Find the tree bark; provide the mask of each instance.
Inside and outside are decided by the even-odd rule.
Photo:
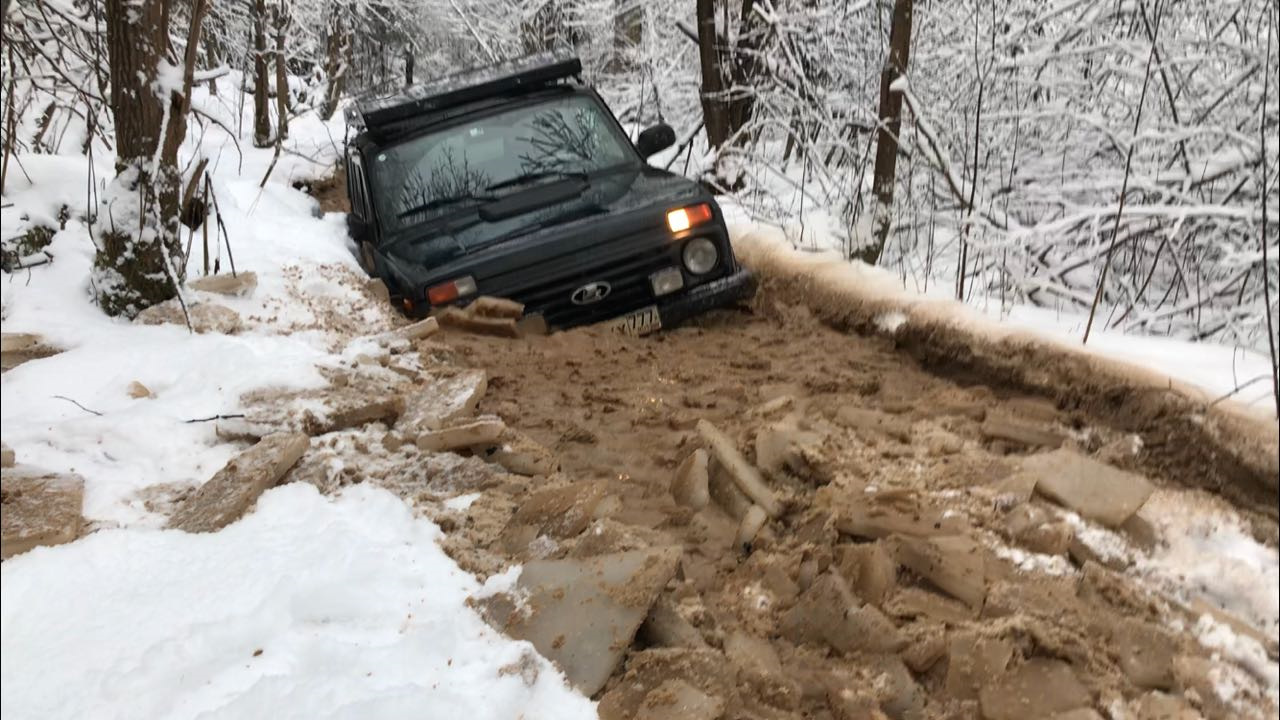
[[[752,51],[760,39],[755,31],[758,21],[753,9],[755,0],[742,0],[737,44],[730,46],[723,39],[724,33],[717,31],[715,0],[697,0],[697,30],[702,86],[701,100],[705,127],[709,144],[714,148],[723,149],[726,144],[737,141],[740,132],[751,120],[754,108],[754,97],[749,89],[756,75],[756,59]],[[723,15],[728,23],[727,10]]]
[[[696,9],[699,55],[702,80],[701,104],[703,109],[704,123],[709,143],[713,148],[720,148],[729,136],[728,106],[725,96],[723,57],[719,50],[715,16],[715,0],[697,0]]]
[[[98,304],[107,314],[132,316],[144,308],[175,296],[183,262],[179,232],[180,172],[177,165],[177,151],[185,134],[191,82],[205,0],[194,1],[182,87],[164,87],[171,74],[160,75],[162,68],[170,67],[166,56],[169,40],[169,4],[167,0],[107,0],[105,7],[110,80],[110,104],[116,127],[116,176],[104,197],[104,208],[95,237],[96,249],[92,280]]]
[[[275,75],[277,107],[277,122],[276,139],[277,143],[288,137],[288,115],[290,108],[285,48],[286,44],[286,28],[290,20],[282,0],[274,7],[275,33]]]
[[[261,148],[270,146],[272,141],[269,106],[269,73],[267,60],[266,33],[266,0],[253,0],[253,20],[252,29],[254,80],[254,145]]]
[[[908,68],[912,17],[912,0],[895,0],[892,19],[889,53],[882,71],[879,104],[880,126],[878,130],[876,156],[873,174],[873,187],[875,199],[871,244],[854,253],[855,258],[874,265],[880,258],[892,224],[893,197],[896,181],[896,164],[901,123],[902,95],[891,91],[891,86],[896,80],[905,75]]]
[[[321,109],[321,115],[324,120],[330,119],[338,107],[344,88],[350,64],[350,36],[346,31],[339,10],[333,9],[329,17],[326,49],[325,72],[327,80],[325,100]]]

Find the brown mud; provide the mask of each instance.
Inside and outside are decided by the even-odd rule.
[[[973,373],[938,373],[932,352],[921,363],[891,338],[842,333],[770,282],[750,310],[711,313],[689,325],[645,338],[626,338],[595,327],[516,340],[450,332],[437,338],[457,363],[487,369],[490,385],[479,412],[497,414],[558,456],[559,475],[489,490],[457,520],[451,547],[460,563],[484,576],[511,562],[595,555],[649,546],[677,545],[684,550],[679,569],[661,601],[696,629],[699,640],[680,647],[647,646],[645,631],[601,695],[604,717],[637,717],[678,679],[725,703],[724,717],[1034,718],[1067,711],[1161,704],[1211,717],[1244,717],[1267,706],[1259,696],[1230,707],[1195,694],[1197,659],[1207,654],[1188,634],[1167,630],[1179,608],[1143,591],[1121,573],[1068,551],[1069,537],[1055,538],[1051,504],[1018,491],[1020,459],[1048,440],[1147,474],[1159,485],[1200,486],[1198,470],[1160,457],[1163,448],[1133,453],[1134,422],[1058,396],[1050,398]],[[677,504],[669,488],[679,465],[704,444],[696,428],[700,420],[710,421],[757,465],[779,464],[760,455],[762,429],[798,425],[809,440],[766,477],[785,510],[745,547],[736,544],[740,521],[718,501],[696,510]],[[576,483],[602,484],[604,497],[571,532],[512,534],[512,515],[537,490]],[[991,549],[1003,544],[1071,558],[1081,568],[1065,573],[1023,568]],[[957,550],[906,527],[923,519],[958,520],[967,544]],[[849,518],[868,502],[882,502],[888,529],[867,529]],[[1263,508],[1246,505],[1258,535],[1275,540],[1275,525]],[[1010,529],[1019,506],[1035,510],[1032,532]],[[973,564],[977,577],[950,579],[945,570]],[[992,419],[1007,421],[1019,432],[992,431]],[[925,545],[923,561],[902,545]]]
[[[1274,718],[1265,679],[1201,646],[1189,629],[1199,614],[1126,573],[1125,562],[1091,550],[1023,468],[1023,458],[1056,449],[1145,476],[1157,491],[1193,489],[1226,499],[1263,544],[1276,546],[1275,442],[1247,422],[1110,365],[1014,339],[984,341],[913,313],[889,332],[876,319],[901,307],[844,296],[794,268],[776,267],[766,253],[747,250],[743,259],[765,277],[751,307],[710,313],[684,326],[644,338],[622,337],[596,327],[512,340],[448,328],[417,347],[423,367],[475,367],[487,372],[487,388],[475,412],[500,417],[509,429],[501,447],[443,464],[406,446],[396,432],[374,430],[383,459],[374,463],[363,431],[353,436],[356,449],[332,446],[317,467],[345,459],[348,477],[311,480],[331,492],[347,482],[375,481],[415,502],[448,532],[444,546],[463,567],[485,578],[513,564],[588,558],[648,548],[679,548],[680,561],[621,662],[596,695],[602,718],[988,720],[1126,718]],[[709,444],[698,423],[711,423],[761,476],[771,497],[746,497]],[[1139,511],[1115,529],[1136,548],[1160,542]],[[543,475],[514,476],[481,461],[508,462],[520,455]],[[315,189],[327,209],[343,209],[339,181]],[[437,500],[468,490],[476,494],[469,506],[449,508]],[[382,482],[382,466],[404,469]]]

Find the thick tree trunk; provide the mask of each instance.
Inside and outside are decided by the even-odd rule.
[[[96,239],[97,249],[92,277],[98,303],[107,314],[132,316],[146,307],[173,297],[176,292],[176,266],[181,265],[181,248],[178,238],[178,210],[179,174],[176,163],[177,147],[185,130],[185,101],[175,109],[173,99],[158,86],[158,73],[168,45],[168,3],[164,0],[106,0],[106,18],[112,110],[116,129],[116,176],[106,194]]]
[[[699,55],[702,80],[701,87],[701,101],[707,138],[711,147],[720,148],[729,137],[729,118],[724,79],[723,57],[719,49],[715,16],[715,0],[697,0],[696,9]]]
[[[697,29],[702,85],[701,101],[707,138],[712,147],[723,150],[726,144],[742,142],[740,133],[750,122],[754,108],[754,97],[749,89],[756,75],[756,62],[752,51],[760,39],[754,29],[759,23],[753,8],[754,0],[742,0],[737,43],[731,47],[722,40],[723,33],[716,29],[716,0],[697,0]],[[723,178],[731,186],[739,181],[734,178]],[[727,11],[724,22],[728,22]]]
[[[272,141],[269,106],[269,76],[266,41],[266,0],[253,0],[253,21],[252,30],[253,34],[254,100],[254,144],[258,147],[269,147]]]
[[[854,257],[870,264],[877,263],[885,245],[892,223],[893,198],[896,181],[896,163],[901,122],[902,94],[890,91],[892,84],[900,77],[904,76],[908,68],[912,17],[912,0],[896,0],[893,11],[889,53],[881,75],[879,110],[880,126],[878,130],[876,159],[873,172],[874,210],[871,243],[854,253]]]

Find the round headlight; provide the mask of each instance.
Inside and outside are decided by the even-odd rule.
[[[714,243],[705,238],[696,238],[689,241],[683,249],[683,261],[687,269],[692,273],[701,275],[711,271],[715,267],[718,260],[718,252]]]

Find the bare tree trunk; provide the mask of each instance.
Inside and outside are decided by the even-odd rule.
[[[912,0],[895,0],[891,26],[889,54],[881,75],[879,110],[880,126],[878,130],[876,158],[873,173],[873,188],[875,196],[872,243],[855,253],[854,257],[870,264],[877,263],[886,243],[892,221],[893,196],[896,180],[896,163],[901,122],[902,95],[891,90],[892,84],[900,77],[904,76],[908,68],[912,17]]]
[[[275,69],[277,117],[277,125],[276,138],[277,143],[288,137],[288,116],[290,108],[285,49],[286,41],[286,29],[289,23],[289,18],[285,2],[281,0],[274,8],[275,32]]]
[[[269,73],[266,55],[266,0],[254,0],[253,9],[253,50],[254,82],[254,144],[258,147],[268,147],[272,142],[269,109]]]
[[[321,111],[322,118],[326,120],[332,117],[341,99],[350,65],[351,36],[347,33],[340,14],[337,10],[333,10],[329,17],[326,50],[325,72],[327,80],[326,96]]]
[[[405,70],[405,86],[413,85],[414,80],[415,58],[412,46],[406,45],[404,52]]]
[[[707,138],[711,146],[719,149],[729,137],[729,114],[725,95],[723,58],[720,52],[716,28],[714,0],[697,0],[696,7],[699,54],[702,82],[701,101]]]
[[[182,87],[167,91],[158,89],[158,73],[169,45],[169,4],[167,0],[106,0],[106,17],[111,95],[110,103],[116,127],[117,175],[109,189],[95,240],[97,245],[92,280],[99,305],[107,314],[132,316],[147,307],[175,296],[183,265],[179,232],[180,172],[177,163],[178,150],[186,134],[186,122],[201,25],[206,7],[205,0],[193,1]]]
[[[753,29],[760,23],[754,11],[754,0],[741,0],[737,41],[731,45],[724,39],[728,28],[717,29],[715,0],[697,0],[697,31],[702,82],[701,102],[703,110],[704,125],[709,143],[713,147],[723,151],[725,144],[741,142],[740,131],[747,126],[753,115],[755,97],[749,89],[756,75],[757,60],[754,51],[760,36]],[[729,23],[728,0],[724,0],[723,23]],[[735,178],[726,178],[727,184],[734,185],[741,181]]]

